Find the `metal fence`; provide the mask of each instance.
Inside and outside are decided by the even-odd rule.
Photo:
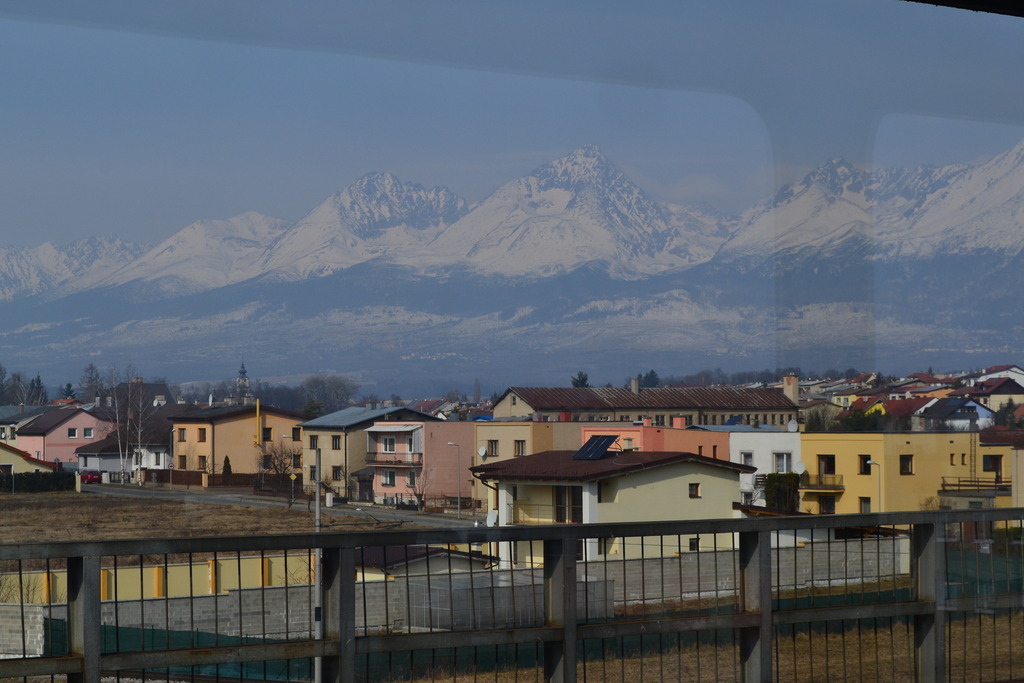
[[[1012,509],[652,523],[481,528],[12,545],[0,550],[0,680],[203,680],[212,679],[298,681],[331,681],[453,680],[714,681],[1012,680],[1024,677],[1023,509]]]

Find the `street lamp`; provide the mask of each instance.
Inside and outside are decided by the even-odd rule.
[[[462,475],[461,468],[461,452],[460,445],[454,442],[448,442],[447,445],[455,447],[457,451],[457,493],[458,497],[457,510],[457,518],[461,520],[461,479]]]
[[[877,502],[878,508],[877,512],[882,512],[881,497],[881,473],[882,471],[881,464],[873,460],[869,460],[865,463],[870,466],[878,466],[877,481]]]

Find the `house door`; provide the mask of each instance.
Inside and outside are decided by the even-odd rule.
[[[362,502],[373,502],[373,480],[360,478],[358,481],[358,500]]]
[[[583,523],[583,492],[582,487],[572,486],[555,486],[554,491],[554,523]]]

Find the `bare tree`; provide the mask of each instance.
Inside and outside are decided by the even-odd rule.
[[[276,490],[281,490],[291,485],[290,478],[295,468],[296,459],[301,455],[301,443],[297,447],[294,442],[278,439],[264,445],[262,452],[262,470],[264,474],[264,479],[269,476],[271,486]],[[289,500],[289,507],[293,501]]]
[[[413,478],[409,485],[413,490],[421,514],[425,508],[426,497],[432,488],[432,470],[411,470]]]
[[[321,374],[309,376],[302,384],[300,388],[305,392],[308,402],[313,402],[321,404],[325,412],[329,413],[347,407],[358,390],[359,386],[356,382],[344,377]]]

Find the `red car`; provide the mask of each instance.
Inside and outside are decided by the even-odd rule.
[[[102,476],[100,472],[96,470],[82,470],[80,473],[82,483],[101,483],[102,480]]]

